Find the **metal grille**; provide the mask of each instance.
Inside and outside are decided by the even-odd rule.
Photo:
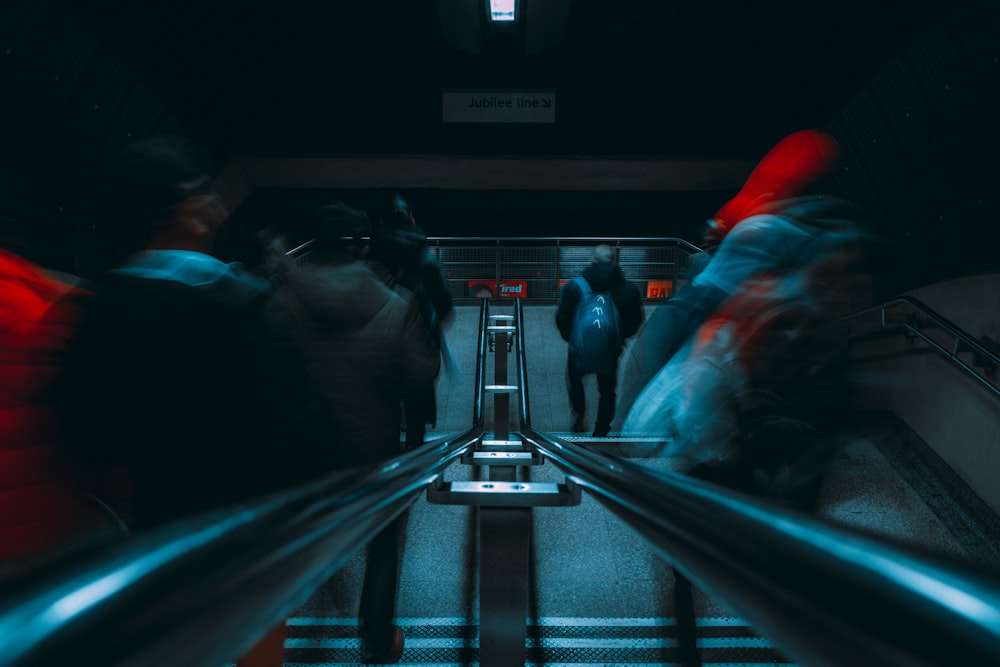
[[[556,303],[561,288],[567,281],[590,265],[595,245],[606,243],[616,248],[618,262],[626,278],[637,285],[647,302],[653,302],[669,297],[680,285],[692,255],[699,252],[698,248],[680,239],[629,239],[611,240],[595,239],[505,238],[432,238],[430,242],[456,302],[473,301],[486,296],[497,299],[522,298],[544,303]]]
[[[453,299],[459,300],[476,297],[475,283],[484,283],[488,286],[492,285],[491,296],[497,296],[496,287],[498,265],[497,258],[498,247],[494,245],[439,245],[433,248],[449,286]]]

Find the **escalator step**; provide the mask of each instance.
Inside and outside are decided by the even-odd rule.
[[[654,618],[540,618],[527,621],[526,632],[525,665],[588,667],[602,665],[677,665],[679,656],[674,619]],[[401,618],[397,620],[406,637],[405,649],[399,664],[441,667],[447,665],[478,665],[478,626],[466,618]],[[295,617],[288,620],[284,667],[356,664],[360,658],[356,618]],[[759,636],[740,618],[700,618],[698,622],[698,647],[704,667],[730,667],[789,664],[766,639]]]

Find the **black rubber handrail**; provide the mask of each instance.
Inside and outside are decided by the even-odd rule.
[[[341,472],[282,495],[164,526],[78,562],[35,576],[31,582],[11,581],[0,598],[0,666],[42,666],[73,663],[83,656],[94,665],[203,665],[215,667],[239,656],[271,628],[279,624],[371,538],[424,492],[426,487],[478,440],[481,427],[406,454],[370,471]]]
[[[605,456],[528,427],[520,435],[576,482],[648,540],[658,554],[703,589],[739,613],[789,657],[811,667],[854,665],[1000,665],[1000,579],[998,573],[893,545],[849,530],[832,527],[810,518],[688,476],[655,470],[621,459]]]
[[[517,385],[519,389],[519,423],[523,425],[530,425],[531,421],[528,383],[528,375],[526,362],[522,299],[516,299],[514,307],[514,321],[516,341],[517,379]]]
[[[485,418],[485,361],[488,349],[488,328],[490,305],[488,298],[482,298],[480,306],[479,332],[477,344],[477,359],[474,382],[473,426],[483,426]]]
[[[843,528],[832,527],[798,513],[684,475],[661,471],[593,451],[533,429],[526,400],[521,410],[522,438],[645,538],[660,556],[707,592],[739,612],[792,659],[811,666],[980,665],[1000,663],[1000,573],[904,548]],[[528,387],[520,303],[515,305],[518,342],[518,385]]]
[[[42,667],[86,661],[90,664],[152,667],[183,665],[214,667],[234,660],[302,604],[362,546],[411,504],[482,436],[483,424],[481,419],[461,435],[442,438],[371,469],[340,471],[281,494],[173,523],[102,550],[71,554],[43,571],[7,571],[0,581],[0,667]],[[484,303],[476,375],[482,378],[485,359],[486,307]]]
[[[876,333],[888,334],[901,332],[921,339],[932,348],[964,371],[1000,398],[1000,385],[994,380],[984,375],[958,357],[959,352],[973,352],[983,361],[995,367],[1000,366],[1000,356],[986,348],[970,334],[931,309],[919,300],[907,295],[902,295],[883,304],[870,307],[840,317],[836,321],[848,326],[848,338],[854,341]],[[911,322],[888,322],[887,312],[895,306],[902,306],[930,321],[937,328],[954,337],[955,341],[950,351],[925,333],[920,326],[916,326]],[[851,324],[873,314],[879,314],[879,326],[859,332],[851,330]],[[959,343],[966,347],[959,350]]]

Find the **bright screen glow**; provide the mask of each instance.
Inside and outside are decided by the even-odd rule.
[[[516,0],[490,0],[490,15],[491,21],[498,22],[509,22],[515,20],[515,12]]]

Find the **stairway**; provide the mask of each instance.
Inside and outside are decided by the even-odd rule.
[[[676,623],[670,618],[596,618],[545,617],[527,621],[526,665],[580,667],[616,665],[677,665]],[[477,626],[465,618],[443,617],[439,618],[399,618],[398,622],[406,637],[406,647],[399,664],[414,666],[475,666],[479,664]],[[360,657],[355,618],[294,617],[289,620],[285,667],[356,664]],[[788,664],[766,639],[759,637],[742,619],[728,617],[698,618],[698,644],[703,665],[725,665],[729,667]]]

